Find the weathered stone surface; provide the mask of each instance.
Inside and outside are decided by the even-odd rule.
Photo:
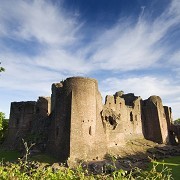
[[[36,141],[36,146],[40,145],[41,146],[45,146],[45,144],[47,140],[47,135],[48,131],[47,126],[49,121],[50,107],[50,98],[48,97],[39,97],[38,101],[37,102],[33,101],[21,102],[12,102],[11,104],[10,119],[9,121],[8,136],[4,144],[12,149],[17,149],[21,150],[24,146],[22,140],[23,139],[26,141],[32,142]],[[45,148],[46,147],[40,147],[41,150]]]
[[[78,161],[82,159],[87,160],[101,160],[106,153],[118,154],[128,149],[134,148],[132,152],[140,150],[135,148],[138,147],[134,145],[142,143],[144,138],[159,143],[178,143],[179,139],[179,128],[172,125],[172,117],[171,109],[168,107],[163,107],[160,97],[156,96],[152,96],[148,99],[143,101],[139,96],[135,96],[132,92],[125,95],[123,91],[116,92],[114,96],[106,96],[105,104],[103,106],[101,94],[98,89],[98,82],[94,79],[79,77],[72,77],[58,83],[54,83],[52,86],[52,91],[51,98],[47,97],[39,97],[38,102],[15,102],[11,104],[11,108],[9,128],[9,133],[5,144],[15,149],[19,149],[21,140],[23,138],[29,139],[33,142],[36,141],[36,149],[43,150],[52,154],[57,157],[60,161],[64,161],[68,159],[72,162]],[[136,141],[136,139],[141,139],[141,141]],[[143,148],[143,144],[139,146]]]
[[[158,96],[152,96],[146,100],[145,99],[142,103],[142,116],[144,128],[144,134],[145,138],[153,141],[159,143],[167,143],[169,142],[168,131],[168,127],[165,113],[164,108],[162,104],[161,98]]]

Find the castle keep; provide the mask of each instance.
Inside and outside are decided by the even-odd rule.
[[[101,158],[108,152],[116,153],[119,147],[124,146],[128,140],[132,140],[138,138],[144,138],[159,143],[176,143],[175,137],[176,135],[172,129],[172,121],[171,108],[162,105],[160,97],[156,96],[152,96],[146,100],[142,100],[141,97],[135,96],[133,93],[125,94],[121,91],[116,93],[112,96],[108,95],[105,100],[105,104],[103,106],[101,94],[98,89],[98,82],[94,79],[79,77],[71,77],[62,82],[53,84],[51,98],[47,97],[39,97],[38,101],[18,102],[12,102],[11,106],[9,126],[8,137],[4,143],[14,149],[20,149],[22,145],[22,138],[28,141],[35,142],[37,147],[42,151],[45,151],[55,155],[60,161],[66,160],[70,157],[72,159],[89,159],[89,160]]]

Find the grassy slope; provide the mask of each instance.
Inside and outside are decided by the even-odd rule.
[[[0,161],[6,162],[7,161],[15,161],[21,156],[19,152],[17,151],[12,151],[0,150]],[[29,159],[34,161],[38,161],[42,163],[54,164],[53,163],[58,161],[54,158],[45,154],[38,154],[40,155],[36,155]]]
[[[180,178],[180,156],[174,156],[176,157],[167,158],[163,160],[159,161],[157,162],[159,162],[157,167],[159,170],[160,171],[162,170],[163,164],[169,168],[172,169],[173,176],[175,180],[179,180]],[[0,161],[3,160],[3,162],[8,161],[12,161],[17,160],[20,156],[20,154],[16,151],[8,151],[0,150]],[[37,155],[30,159],[33,160],[38,161],[43,163],[54,164],[52,163],[57,162],[56,159],[49,156],[45,154],[39,154],[41,155]],[[151,169],[153,163],[150,163],[148,169]]]
[[[16,151],[2,150],[0,150],[0,161],[4,161],[2,162],[9,161],[13,161],[17,160],[20,156],[20,153]]]
[[[163,160],[159,160],[158,163],[159,161],[157,168],[160,172],[161,171],[164,163],[164,166],[169,168],[172,169],[173,178],[176,180],[180,180],[180,156],[175,156],[173,157],[167,158]],[[152,167],[152,162],[151,162],[148,169],[151,169]]]

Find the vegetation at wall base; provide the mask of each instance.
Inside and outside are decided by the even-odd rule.
[[[25,154],[27,154],[26,158],[20,159],[20,154],[16,151],[6,151],[0,150],[0,158],[3,159],[0,164],[0,179],[5,180],[17,179],[28,180],[40,179],[44,180],[48,179],[59,180],[69,179],[88,180],[93,180],[97,179],[101,180],[136,180],[134,179],[141,180],[164,180],[179,179],[180,156],[168,158],[163,161],[159,161],[159,162],[152,160],[150,164],[149,169],[145,170],[138,168],[132,168],[129,172],[121,169],[117,169],[115,163],[110,166],[112,167],[107,166],[102,169],[102,173],[98,174],[93,173],[89,170],[88,166],[84,166],[83,164],[79,164],[76,168],[70,168],[63,164],[57,166],[53,166],[53,160],[56,162],[55,159],[52,159],[44,154],[44,155],[41,154],[33,156],[34,160],[28,155],[30,150],[31,146],[28,146],[26,150]],[[114,156],[111,156],[112,162],[116,162],[116,158]],[[14,160],[14,162],[7,162],[7,160]],[[48,164],[47,159],[50,160]]]
[[[170,169],[164,166],[162,167],[161,171],[157,171],[157,163],[153,165],[152,169],[148,171],[144,171],[138,168],[134,168],[129,172],[122,170],[123,169],[117,170],[115,169],[114,171],[110,173],[105,171],[103,173],[99,174],[94,174],[85,169],[80,165],[73,169],[66,167],[62,164],[58,169],[51,167],[53,166],[45,166],[38,162],[32,161],[24,161],[20,159],[18,159],[18,161],[14,163],[8,163],[10,162],[3,163],[2,161],[0,168],[0,179],[4,180],[19,179],[26,179],[26,180],[30,179],[47,180],[45,179],[62,180],[66,179],[79,180],[93,180],[97,179],[116,180],[131,180],[135,179],[142,180],[148,180],[152,179],[161,180],[169,180],[173,179],[172,174]]]
[[[159,171],[164,167],[171,169],[172,169],[172,175],[175,180],[177,179],[178,180],[180,179],[180,156],[175,156],[167,158],[166,158],[162,160],[156,161],[151,161],[151,164],[150,162],[148,170],[152,169],[152,168],[155,164],[156,166],[157,171]]]

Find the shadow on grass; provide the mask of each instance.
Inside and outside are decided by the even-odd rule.
[[[30,156],[30,160],[35,161],[37,161],[41,163],[47,163],[51,165],[54,163],[58,162],[59,161],[55,158],[47,154],[38,154],[36,155],[35,155],[31,157]]]
[[[0,150],[0,161],[1,161],[5,162],[10,161],[10,162],[15,161],[20,157],[20,153],[18,151],[6,150]]]
[[[18,160],[18,158],[22,158],[22,154],[20,152],[13,150],[6,150],[2,149],[1,151],[0,149],[0,161],[5,162],[13,162]],[[55,158],[50,156],[50,155],[42,153],[35,155],[29,157],[29,160],[33,161],[37,161],[41,163],[46,163],[51,165],[56,162],[59,161]]]

